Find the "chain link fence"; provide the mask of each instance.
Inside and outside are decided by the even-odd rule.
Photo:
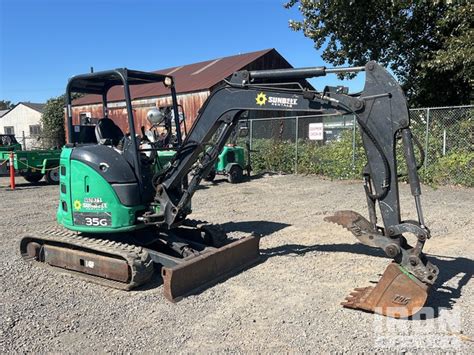
[[[334,178],[359,178],[366,160],[358,126],[354,115],[322,115],[318,116],[302,116],[255,119],[249,120],[250,142],[254,171],[273,171],[287,173],[321,174]],[[467,106],[410,109],[411,126],[414,136],[419,140],[425,152],[425,160],[420,173],[423,182],[433,184],[459,184],[467,186],[474,186],[474,105]],[[397,149],[401,161],[401,149]],[[416,154],[420,158],[420,151]]]
[[[21,146],[23,150],[49,149],[56,148],[61,148],[60,139],[56,136],[48,135],[44,133],[39,134],[35,135],[25,135],[23,131],[22,134],[15,136],[16,140]]]

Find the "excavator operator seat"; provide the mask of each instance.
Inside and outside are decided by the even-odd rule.
[[[98,144],[117,146],[120,141],[124,136],[122,131],[111,119],[107,118],[101,118],[98,122],[95,128],[95,133],[97,140]]]

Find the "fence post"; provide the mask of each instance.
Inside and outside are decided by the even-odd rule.
[[[425,144],[425,154],[424,171],[424,175],[426,178],[428,162],[429,151],[428,153],[429,137],[429,132],[430,114],[430,110],[431,109],[427,108],[426,121],[426,125]]]
[[[356,115],[353,115],[353,126],[352,143],[352,167],[354,170],[355,166],[355,146],[356,128]]]
[[[249,126],[249,147],[251,151],[252,149],[252,143],[253,127],[253,120],[249,120],[250,125]]]
[[[295,121],[296,128],[295,133],[295,174],[299,173],[298,172],[298,136],[299,120],[298,116],[296,116]]]
[[[23,150],[26,150],[26,140],[25,133],[26,132],[22,131],[22,136]]]
[[[444,157],[446,154],[446,128],[444,128],[443,131],[443,146],[442,153]]]

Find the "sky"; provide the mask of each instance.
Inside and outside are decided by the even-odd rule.
[[[298,20],[302,18],[296,7],[287,11],[283,6],[285,0],[0,0],[0,100],[41,102],[64,93],[68,78],[74,75],[89,72],[91,66],[97,71],[121,67],[149,71],[265,49],[274,48],[295,67],[329,65],[321,59],[321,51],[315,51],[312,40],[305,38],[301,32],[295,32],[287,26],[290,19]],[[341,84],[334,75],[310,81],[321,91],[324,86]],[[353,91],[363,89],[363,74],[354,80],[342,82]]]

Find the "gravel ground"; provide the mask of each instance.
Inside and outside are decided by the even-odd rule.
[[[323,217],[339,209],[351,209],[366,215],[365,200],[361,184],[352,182],[331,182],[313,176],[263,176],[235,186],[222,181],[207,183],[196,193],[192,217],[222,224],[229,233],[236,236],[254,231],[265,235],[261,242],[262,262],[255,266],[197,295],[191,296],[176,304],[168,303],[163,296],[158,276],[151,285],[132,292],[112,290],[27,264],[21,260],[18,251],[19,236],[22,232],[38,230],[55,223],[57,187],[44,185],[32,186],[22,183],[16,192],[6,190],[7,178],[0,179],[1,214],[0,219],[0,352],[133,352],[137,351],[190,352],[311,352],[335,350],[340,351],[449,351],[474,353],[474,285],[470,281],[474,269],[473,222],[474,189],[444,187],[434,190],[425,186],[422,193],[426,223],[432,229],[433,238],[427,242],[425,250],[441,270],[438,282],[428,301],[427,320],[395,320],[342,308],[338,303],[355,287],[365,286],[378,279],[388,262],[379,251],[358,244],[350,233],[335,225],[323,222]],[[401,187],[404,219],[414,218],[414,208],[407,185]]]

